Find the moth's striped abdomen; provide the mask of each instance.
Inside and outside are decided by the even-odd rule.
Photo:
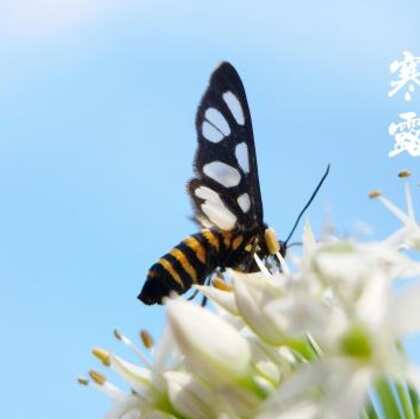
[[[145,284],[138,298],[142,301],[147,304],[161,303],[162,298],[169,295],[172,290],[179,294],[183,294],[194,284],[202,284],[206,278],[217,266],[221,266],[223,262],[223,257],[231,244],[231,239],[227,243],[226,236],[232,234],[208,229],[188,237],[177,245],[150,268]]]

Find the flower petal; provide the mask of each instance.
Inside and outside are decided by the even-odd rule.
[[[207,387],[191,375],[185,372],[177,371],[170,371],[165,373],[165,377],[167,382],[168,388],[169,398],[174,408],[184,416],[196,419],[207,419],[215,416],[215,413],[211,406],[215,406],[215,400],[213,400],[212,393]]]
[[[248,374],[250,367],[250,350],[247,342],[234,328],[209,311],[180,299],[167,301],[168,320],[177,344],[186,357],[186,360],[197,374],[211,379],[222,380],[239,378]]]
[[[414,285],[410,285],[394,296],[390,311],[391,315],[391,319],[398,336],[396,337],[402,337],[403,335],[420,332],[420,283],[417,281]]]
[[[141,411],[142,407],[141,400],[136,396],[132,395],[128,395],[125,399],[120,402],[115,404],[111,410],[106,414],[105,419],[119,419],[123,418],[134,419],[141,419]]]
[[[218,289],[212,286],[195,286],[200,292],[211,300],[230,313],[234,315],[238,315],[239,313],[235,300],[233,292],[229,292]]]
[[[264,312],[264,307],[277,298],[281,298],[283,294],[283,290],[272,281],[263,277],[251,277],[247,274],[236,272],[232,272],[235,298],[236,304],[243,319],[255,333],[267,342],[273,345],[279,345],[285,342],[285,337],[282,331],[274,320]]]

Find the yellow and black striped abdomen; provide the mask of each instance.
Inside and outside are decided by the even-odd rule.
[[[161,304],[163,297],[167,296],[173,291],[183,295],[193,284],[203,284],[206,278],[210,274],[218,267],[235,266],[227,263],[230,259],[239,259],[235,255],[240,257],[245,241],[244,235],[207,229],[188,237],[177,245],[150,268],[145,284],[138,298],[146,304]]]

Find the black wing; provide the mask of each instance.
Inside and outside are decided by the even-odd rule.
[[[237,72],[230,63],[223,62],[213,73],[210,79],[209,85],[199,105],[196,117],[196,127],[198,138],[198,147],[194,162],[196,178],[192,179],[188,185],[189,192],[192,199],[197,221],[205,227],[215,226],[223,230],[231,230],[235,228],[247,229],[263,224],[263,214],[254,141],[251,118],[243,85]]]

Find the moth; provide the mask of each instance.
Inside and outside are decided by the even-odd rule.
[[[209,84],[198,107],[195,123],[198,140],[198,146],[194,161],[194,178],[187,183],[187,190],[192,202],[195,220],[203,230],[184,239],[150,268],[146,281],[138,297],[145,304],[162,304],[162,299],[174,291],[179,294],[185,293],[194,284],[203,284],[215,271],[230,268],[251,273],[257,269],[254,259],[255,252],[263,259],[278,252],[285,256],[287,242],[278,241],[273,232],[264,221],[256,154],[251,117],[243,84],[235,68],[229,62],[223,62],[215,69],[210,78]],[[319,188],[322,180],[311,199]]]

